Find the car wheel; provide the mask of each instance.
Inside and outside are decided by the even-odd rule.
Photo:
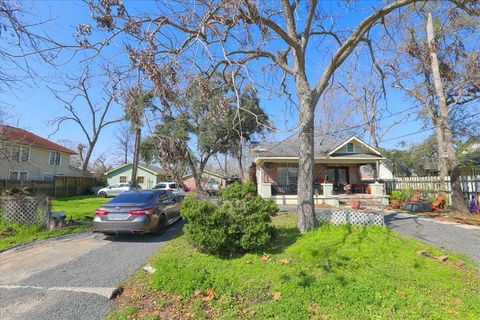
[[[99,196],[103,198],[104,198],[108,195],[106,193],[102,191],[102,192],[99,193]]]
[[[161,215],[158,222],[157,226],[156,231],[157,234],[161,234],[165,231],[167,223],[166,221],[166,217],[163,215]]]

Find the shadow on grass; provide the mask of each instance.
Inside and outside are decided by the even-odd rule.
[[[184,220],[181,220],[169,226],[163,234],[129,234],[107,235],[105,236],[104,240],[108,241],[117,242],[140,243],[159,243],[168,241],[179,237],[183,235],[183,227],[185,223]]]
[[[273,237],[271,246],[264,250],[263,252],[270,254],[278,254],[284,252],[284,250],[295,243],[301,234],[296,227],[279,226],[275,226],[273,230]]]

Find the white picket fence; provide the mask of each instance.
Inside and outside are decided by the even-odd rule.
[[[395,178],[391,180],[385,180],[384,182],[385,190],[389,193],[394,190],[403,190],[411,188],[415,190],[430,191],[437,196],[440,189],[440,177],[436,176],[429,176],[427,177],[411,177]],[[480,175],[475,175],[473,176],[461,176],[460,179],[462,190],[465,196],[465,199],[469,202],[473,194],[478,201],[480,195]],[[450,178],[446,176],[446,180],[448,200],[450,203],[451,197],[451,187]]]

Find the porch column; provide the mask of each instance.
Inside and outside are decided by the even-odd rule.
[[[322,184],[323,190],[323,195],[326,196],[332,195],[333,191],[333,184],[331,183],[324,183]]]
[[[372,184],[370,184],[371,195],[383,195],[383,184],[381,183],[376,182]]]
[[[262,183],[258,185],[258,192],[261,198],[271,198],[272,194],[271,195],[272,184],[270,183]]]

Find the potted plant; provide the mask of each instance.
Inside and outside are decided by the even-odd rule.
[[[351,205],[352,209],[360,209],[361,204],[360,200],[356,199],[354,199],[353,201],[352,199],[352,203]]]
[[[395,190],[394,192],[393,190],[390,196],[390,206],[395,209],[398,209],[402,207],[407,196],[405,192],[400,190]]]

